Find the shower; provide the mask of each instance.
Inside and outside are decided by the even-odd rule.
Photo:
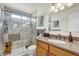
[[[35,42],[36,32],[36,18],[32,17],[32,15],[23,13],[24,12],[16,11],[17,10],[4,9],[3,11],[2,9],[2,14],[4,15],[0,16],[3,18],[2,23],[2,29],[3,33],[2,31],[3,38],[1,38],[2,36],[0,38],[0,44],[2,40],[3,41],[2,45],[4,46],[5,42],[10,42],[8,41],[12,42],[11,50],[13,50],[24,46],[24,47],[37,43]]]

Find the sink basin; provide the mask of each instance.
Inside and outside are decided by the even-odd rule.
[[[65,44],[66,42],[59,40],[47,40],[50,42],[56,43]]]

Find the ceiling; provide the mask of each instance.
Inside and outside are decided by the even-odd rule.
[[[12,9],[26,13],[31,14],[33,15],[31,16],[37,16],[44,15],[52,11],[51,10],[52,3],[3,3],[3,5],[11,9]],[[66,4],[64,3],[63,3],[64,5]],[[54,3],[53,2],[53,4],[54,4]],[[63,6],[63,5],[62,4],[62,6]]]
[[[50,9],[51,5],[51,3],[4,3],[2,4],[11,9],[12,9],[24,12],[29,14],[33,14],[37,9],[38,15],[42,15],[47,13]]]

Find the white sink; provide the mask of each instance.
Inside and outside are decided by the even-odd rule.
[[[47,40],[50,42],[56,43],[65,44],[66,42],[65,41],[57,40]]]

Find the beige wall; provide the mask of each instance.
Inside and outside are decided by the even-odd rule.
[[[68,36],[69,35],[68,26],[68,16],[74,13],[79,12],[79,5],[74,7],[61,12],[57,13],[53,14],[55,13],[50,14],[51,16],[52,21],[54,18],[54,20],[57,19],[60,21],[60,27],[61,31],[50,31],[50,33],[55,34],[60,34],[58,33]],[[45,21],[44,25],[48,30],[48,22],[49,18],[48,20],[48,15],[45,15],[44,21]],[[72,35],[75,36],[79,37],[79,32],[72,32]]]

